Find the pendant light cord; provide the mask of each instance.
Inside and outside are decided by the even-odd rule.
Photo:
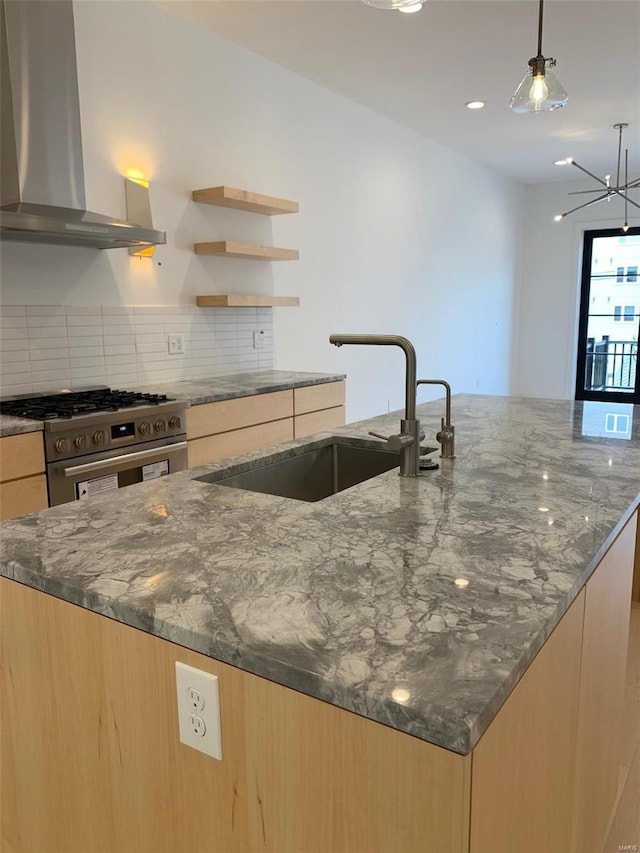
[[[543,21],[543,0],[540,0],[539,7],[539,13],[538,36],[538,45],[537,56],[538,58],[542,56],[542,43]]]

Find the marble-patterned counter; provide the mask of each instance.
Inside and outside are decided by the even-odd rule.
[[[261,370],[257,371],[239,372],[210,378],[195,380],[185,380],[167,383],[154,383],[152,388],[146,387],[138,389],[150,393],[162,393],[179,400],[187,401],[195,405],[295,388],[345,380],[345,375],[276,370]]]
[[[159,393],[195,405],[295,388],[345,380],[345,374],[331,374],[275,370],[238,372],[209,378],[168,382],[153,382],[135,389],[144,393]],[[0,415],[0,437],[10,435],[43,430],[44,422]]]
[[[640,482],[640,407],[628,407],[626,421],[615,420],[617,433],[608,432],[607,405],[456,394],[453,401],[457,456],[417,479],[404,479],[391,471],[317,503],[307,503],[201,482],[197,477],[239,465],[254,466],[261,453],[172,475],[78,504],[67,504],[2,524],[2,575],[462,754],[468,754],[639,503]],[[398,427],[398,413],[335,429],[347,441],[366,437],[370,428],[389,433]],[[429,442],[439,425],[442,400],[417,408]],[[298,440],[268,453],[269,458],[295,453],[320,437]]]
[[[42,431],[44,426],[42,421],[13,417],[0,414],[0,437],[38,431]]]

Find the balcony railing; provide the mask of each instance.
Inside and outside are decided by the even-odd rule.
[[[635,390],[638,345],[638,341],[612,341],[605,335],[601,341],[596,342],[593,338],[588,338],[585,372],[585,390],[631,392]]]

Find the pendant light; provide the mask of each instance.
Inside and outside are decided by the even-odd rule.
[[[628,166],[628,149],[624,148],[624,183],[622,177],[623,130],[629,127],[628,123],[618,123],[612,126],[618,133],[617,162],[615,184],[611,183],[611,174],[601,178],[578,163],[571,157],[562,160],[556,161],[556,165],[572,165],[596,181],[598,185],[597,189],[570,192],[569,195],[595,195],[593,198],[569,210],[554,217],[555,221],[560,221],[572,213],[605,200],[609,202],[620,197],[624,202],[624,221],[621,230],[626,233],[629,229],[628,212],[629,204],[640,210],[640,203],[630,197],[630,190],[640,191],[640,177],[629,179]]]
[[[552,70],[556,63],[555,59],[543,57],[542,52],[543,1],[539,1],[538,42],[537,55],[529,60],[527,72],[511,99],[509,107],[516,113],[525,113],[545,111],[553,111],[565,106],[568,100],[568,96]]]

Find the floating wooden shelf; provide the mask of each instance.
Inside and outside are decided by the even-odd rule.
[[[220,186],[192,191],[192,201],[237,209],[248,212],[258,213],[266,215],[275,215],[299,212],[299,206],[297,202],[269,196],[225,186]]]
[[[259,260],[297,260],[300,254],[297,250],[272,247],[259,245],[236,241],[219,241],[215,242],[199,243],[194,245],[194,252],[198,254]]]
[[[287,306],[294,307],[299,306],[300,301],[299,297],[292,297],[270,296],[251,294],[215,294],[211,295],[202,295],[196,297],[196,304],[201,307],[282,307]]]

